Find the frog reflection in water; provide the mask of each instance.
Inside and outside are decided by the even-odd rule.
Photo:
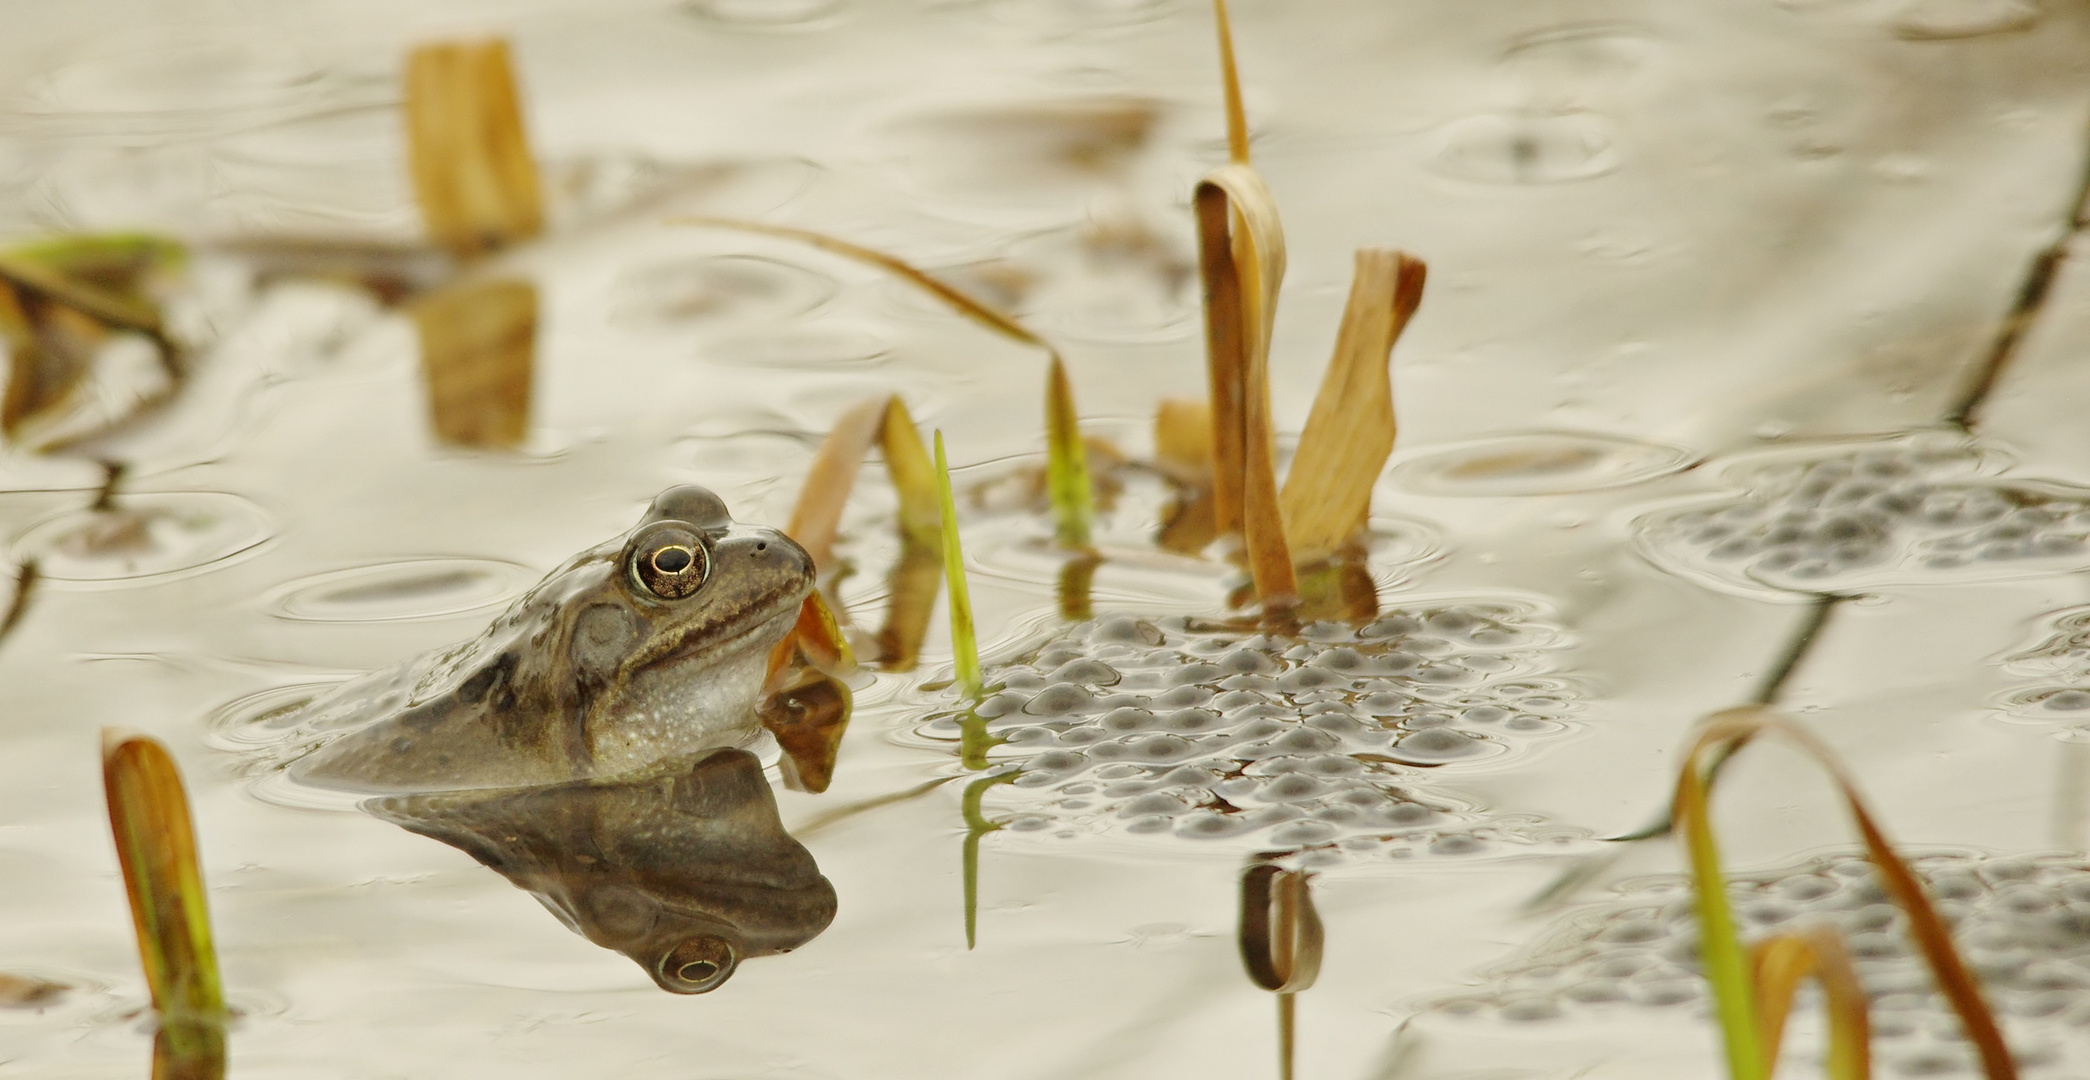
[[[533,895],[570,927],[597,944],[632,957],[667,991],[688,994],[708,992],[725,982],[744,958],[790,951],[821,933],[837,912],[837,896],[807,850],[785,832],[758,758],[741,749],[722,749],[636,779],[587,781],[504,791],[457,791],[381,797],[365,805],[371,814],[459,848]]]
[[[317,736],[346,732],[290,766],[293,777],[310,785],[372,793],[519,787],[629,774],[663,760],[710,748],[746,744],[760,729],[756,708],[771,651],[790,629],[816,579],[807,553],[778,531],[733,522],[719,497],[700,487],[677,487],[660,495],[632,533],[577,556],[525,595],[476,639],[348,683],[306,706],[296,720],[301,731]]]
[[[757,710],[771,652],[791,629],[815,579],[809,556],[777,530],[734,523],[717,495],[683,486],[661,494],[632,533],[579,555],[525,595],[476,639],[352,682],[307,705],[293,720],[303,734],[327,741],[289,767],[293,777],[307,784],[376,795],[364,807],[381,818],[462,849],[537,897],[572,929],[637,961],[667,991],[700,994],[723,984],[743,958],[790,950],[822,932],[836,911],[836,895],[805,849],[784,832],[759,760],[741,748],[778,717]]]

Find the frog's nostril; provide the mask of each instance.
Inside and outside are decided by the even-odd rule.
[[[756,546],[756,551],[761,552],[766,551],[767,547],[766,542],[758,542]]]

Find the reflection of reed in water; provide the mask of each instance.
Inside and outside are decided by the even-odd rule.
[[[675,993],[705,993],[722,985],[745,958],[791,951],[821,933],[836,914],[837,896],[805,848],[785,832],[758,759],[741,749],[721,749],[637,779],[569,783],[535,788],[390,796],[364,804],[373,815],[459,848],[529,892],[571,928],[599,945],[623,953],[644,967],[661,987]]]

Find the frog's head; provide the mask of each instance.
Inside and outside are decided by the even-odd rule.
[[[816,577],[807,552],[776,529],[733,522],[720,497],[701,487],[683,486],[661,493],[594,583],[564,604],[564,654],[576,693],[585,700],[588,751],[598,769],[611,772],[683,749],[681,735],[712,725],[692,722],[731,714],[744,720],[765,676],[768,654],[791,626]]]

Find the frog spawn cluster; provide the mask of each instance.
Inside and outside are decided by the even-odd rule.
[[[2045,570],[2090,564],[2090,492],[1967,476],[1979,460],[1961,444],[1914,439],[1857,450],[1841,450],[1791,467],[1764,471],[1756,487],[1738,499],[1649,515],[1636,524],[1643,545],[1661,561],[1730,581],[1817,592],[1855,586],[2008,575],[2030,568]]]
[[[2090,1028],[2090,863],[2078,857],[2002,858],[1942,853],[1911,860],[1999,1017],[2025,1075],[2080,1076],[2090,1062],[2068,1059],[2067,1047]],[[1876,1055],[1897,1073],[1912,1075],[1979,1072],[1971,1050],[1906,932],[1906,918],[1887,896],[1868,861],[1854,854],[1816,859],[1793,872],[1732,877],[1729,892],[1746,940],[1811,924],[1832,926],[1844,936],[1871,1000]],[[1709,1006],[1698,960],[1695,905],[1689,883],[1672,877],[1638,888],[1618,902],[1576,920],[1513,965],[1497,972],[1483,992],[1437,1001],[1434,1010],[1527,1023],[1633,1007]]]
[[[1069,835],[1109,829],[1200,839],[1251,837],[1259,844],[1323,851],[1378,851],[1394,857],[1473,854],[1501,844],[1523,845],[1554,838],[1533,819],[1479,816],[1452,797],[1420,797],[1408,789],[1435,768],[1490,758],[1567,727],[1566,684],[1545,675],[1545,652],[1560,636],[1525,609],[1508,603],[1469,603],[1392,612],[1364,626],[1316,622],[1290,638],[1203,620],[1110,618],[1069,627],[1026,658],[989,673],[991,694],[974,709],[998,744],[991,757],[1017,766],[1011,830]],[[924,724],[923,735],[957,739],[965,712],[953,709]]]
[[[2007,670],[2041,679],[2041,684],[2009,695],[2005,710],[2012,719],[2044,724],[2065,724],[2064,733],[2069,738],[2090,739],[2090,607],[2077,607],[2052,614],[2039,642],[2005,660]]]

